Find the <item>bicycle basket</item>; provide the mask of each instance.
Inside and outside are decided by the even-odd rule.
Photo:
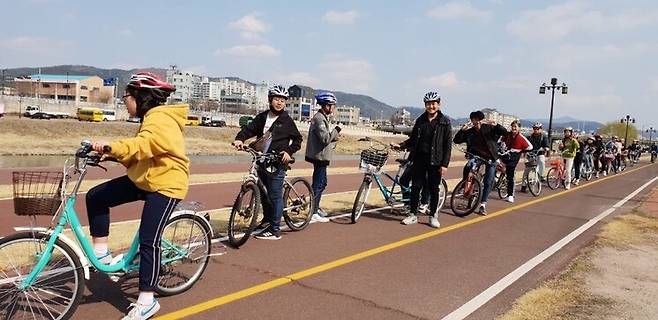
[[[554,160],[550,162],[550,166],[556,167],[562,165],[562,160]]]
[[[56,214],[62,202],[61,195],[61,191],[63,179],[63,172],[13,172],[12,177],[14,201],[14,210],[16,215],[22,216],[45,215],[51,216]]]
[[[368,165],[375,167],[378,170],[382,168],[385,164],[388,158],[388,152],[384,151],[379,151],[371,149],[362,150],[360,157],[360,165],[363,169],[363,167],[368,167]]]
[[[536,155],[527,155],[526,158],[526,166],[537,166],[538,158],[538,156]]]

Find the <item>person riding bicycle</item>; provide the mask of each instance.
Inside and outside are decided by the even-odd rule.
[[[327,185],[327,169],[333,156],[334,149],[339,138],[339,134],[341,129],[338,125],[331,129],[330,124],[329,117],[334,111],[337,100],[334,94],[330,92],[322,92],[315,96],[317,102],[320,107],[318,111],[313,117],[309,128],[305,156],[305,160],[313,164],[313,180],[312,187],[313,191],[315,212],[312,212],[312,220],[319,222],[328,222],[327,214],[320,207],[321,196]]]
[[[577,139],[573,135],[573,130],[570,126],[564,129],[564,137],[559,147],[562,152],[562,156],[564,160],[566,177],[564,182],[566,190],[570,189],[571,181],[571,171],[574,164],[574,160],[576,153],[579,148],[579,144]]]
[[[92,188],[86,195],[86,202],[91,234],[96,257],[103,263],[108,264],[113,260],[108,247],[109,223],[110,208],[126,203],[142,200],[144,205],[139,226],[139,294],[136,303],[130,304],[132,308],[123,319],[148,319],[160,309],[160,305],[154,297],[154,291],[159,278],[161,259],[161,248],[160,241],[165,223],[180,200],[185,198],[188,190],[189,170],[189,160],[186,155],[183,131],[187,119],[188,105],[164,105],[168,96],[176,90],[174,86],[147,72],[132,75],[126,87],[123,99],[129,114],[143,119],[137,136],[109,143],[101,142],[93,142],[93,149],[97,152],[116,159],[127,168],[127,175],[113,179]]]
[[[479,214],[486,215],[486,206],[489,194],[491,190],[495,173],[496,163],[495,163],[498,158],[498,152],[496,144],[500,137],[507,134],[507,130],[502,126],[493,122],[483,122],[485,117],[483,111],[472,111],[469,116],[470,122],[463,125],[461,129],[457,132],[453,140],[455,144],[467,143],[467,152],[478,156],[487,161],[483,165],[485,168],[484,183],[481,201],[479,209]],[[472,168],[477,164],[475,158],[471,158],[464,167],[463,174],[465,180]]]
[[[440,107],[441,97],[437,92],[428,92],[423,99],[426,111],[416,119],[410,138],[398,145],[393,143],[393,147],[410,150],[410,159],[412,163],[412,191],[410,201],[410,213],[401,223],[408,225],[417,223],[417,217],[420,194],[422,189],[427,188],[430,194],[430,226],[436,228],[440,227],[438,216],[439,189],[441,182],[441,177],[447,173],[452,149],[452,135],[450,121],[441,111]]]
[[[580,139],[579,133],[576,130],[573,135],[573,136],[578,142],[579,147],[576,151],[576,154],[574,158],[574,182],[573,180],[574,185],[579,185],[581,173],[581,166],[583,162],[584,158],[585,141]]]
[[[268,199],[262,198],[264,213],[263,223],[257,228],[263,231],[255,237],[259,239],[274,240],[281,239],[280,225],[283,209],[283,186],[287,171],[287,165],[293,154],[299,150],[303,139],[294,121],[284,109],[289,95],[288,90],[280,85],[275,85],[268,90],[269,110],[260,113],[247,125],[238,132],[232,145],[238,149],[241,149],[245,140],[254,137],[258,138],[255,144],[265,153],[274,153],[280,156],[281,165],[276,165],[273,173],[264,169],[259,171],[259,177],[267,189]]]
[[[651,157],[650,161],[653,163],[655,160],[658,153],[658,144],[657,146],[655,142],[650,146],[649,151],[651,155]]]
[[[641,156],[642,148],[640,144],[638,139],[634,139],[631,145],[628,147],[629,151],[629,155],[631,156],[631,160],[634,161],[638,160]]]
[[[540,181],[544,181],[546,153],[549,149],[549,144],[547,136],[542,132],[542,123],[538,122],[535,122],[532,128],[533,130],[531,134],[526,137],[530,143],[533,147],[532,151],[537,153],[537,171],[540,177]],[[527,175],[530,168],[526,167],[524,173],[524,177]],[[522,185],[521,191],[525,192],[527,186]]]
[[[507,189],[507,196],[506,201],[512,203],[514,202],[515,171],[521,156],[522,152],[533,150],[533,146],[526,137],[520,134],[520,130],[521,124],[519,120],[514,120],[511,124],[511,131],[502,137],[501,141],[504,145],[507,153],[501,159],[505,165],[506,169]]]
[[[595,178],[599,178],[600,171],[605,173],[607,168],[605,159],[603,158],[605,149],[602,137],[598,133],[593,136],[594,141],[593,144],[593,153],[592,158],[594,166],[595,174]]]

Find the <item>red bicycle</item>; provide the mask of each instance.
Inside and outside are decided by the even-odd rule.
[[[562,160],[555,160],[550,162],[551,169],[548,172],[546,177],[548,186],[553,190],[557,189],[559,185],[566,186],[566,170],[564,164]]]

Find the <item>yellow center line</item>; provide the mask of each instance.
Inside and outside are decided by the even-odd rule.
[[[552,199],[556,197],[594,185],[610,179],[634,172],[641,169],[649,167],[649,165],[645,165],[640,167],[593,181],[583,185],[573,187],[569,190],[565,190],[497,211],[488,215],[470,219],[466,221],[397,241],[313,267],[294,273],[242,290],[223,296],[216,298],[169,313],[156,318],[154,320],[162,320],[179,319],[230,303],[283,285],[363,259],[410,244],[417,242],[487,220],[539,203]]]

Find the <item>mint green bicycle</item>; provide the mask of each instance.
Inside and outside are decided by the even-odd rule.
[[[31,216],[32,227],[36,221],[36,214],[53,216],[50,228],[30,227],[21,232],[0,239],[0,319],[68,319],[73,315],[83,294],[86,281],[92,268],[108,274],[113,281],[139,270],[139,238],[136,234],[126,253],[118,256],[109,264],[103,264],[96,258],[91,244],[83,230],[74,207],[79,189],[89,167],[101,167],[101,156],[91,150],[91,143],[83,141],[75,156],[75,164],[65,164],[63,172],[13,172],[15,214],[23,216]],[[174,212],[166,224],[161,241],[162,250],[161,271],[156,292],[161,295],[173,295],[189,289],[202,276],[211,255],[211,227],[206,218],[190,210],[179,210]],[[67,183],[75,174],[79,175],[70,192],[67,192]],[[68,222],[75,241],[63,232]]]

